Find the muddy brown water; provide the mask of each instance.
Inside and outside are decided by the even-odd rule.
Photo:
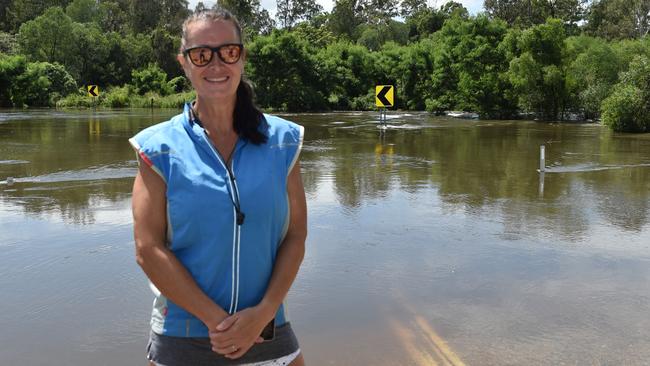
[[[284,114],[307,128],[301,161],[309,208],[309,233],[306,258],[288,298],[290,316],[309,365],[650,365],[650,135],[616,134],[597,124],[557,124],[528,121],[467,121],[433,117],[424,113],[389,113],[385,128],[379,128],[376,113]],[[0,111],[0,361],[1,365],[145,365],[144,351],[153,296],[134,258],[129,193],[137,166],[127,139],[141,129],[176,114],[170,110],[86,111],[4,111]],[[539,145],[546,144],[546,173],[539,176]]]

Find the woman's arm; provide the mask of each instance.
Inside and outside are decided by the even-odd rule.
[[[274,318],[279,307],[285,298],[296,277],[305,253],[305,243],[307,235],[307,211],[305,194],[300,171],[300,165],[297,161],[288,177],[287,187],[289,199],[290,215],[290,220],[287,233],[279,249],[270,282],[264,297],[258,306],[265,314],[267,322]]]
[[[287,185],[290,213],[290,219],[287,233],[278,251],[271,278],[265,294],[262,300],[257,306],[245,309],[225,319],[217,328],[218,332],[211,332],[210,337],[215,351],[225,355],[229,358],[239,358],[251,347],[260,334],[265,325],[274,318],[279,307],[286,296],[297,274],[305,253],[305,242],[307,234],[307,209],[304,189],[300,171],[300,165],[297,161],[288,176]],[[235,345],[238,351],[234,352],[230,349],[221,347],[230,344]]]
[[[152,168],[141,160],[138,174],[134,183],[132,201],[132,208],[134,220],[134,232],[137,262],[154,285],[171,301],[197,317],[210,329],[214,329],[228,314],[208,297],[198,286],[187,270],[170,250],[165,246],[165,240],[167,224],[166,215],[166,186],[162,178],[155,173]]]

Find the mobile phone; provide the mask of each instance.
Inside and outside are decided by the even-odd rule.
[[[275,319],[272,319],[265,327],[262,331],[261,336],[262,337],[264,341],[270,341],[274,339],[275,333]]]

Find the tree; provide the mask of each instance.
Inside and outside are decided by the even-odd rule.
[[[316,56],[318,71],[319,75],[327,75],[322,85],[327,97],[330,108],[337,110],[355,109],[355,99],[364,98],[374,86],[376,81],[374,77],[376,66],[369,50],[361,45],[353,44],[348,41],[339,41],[319,50]]]
[[[0,106],[5,107],[9,107],[13,105],[12,100],[12,96],[14,92],[14,85],[17,77],[25,72],[27,64],[25,57],[21,55],[9,56],[0,53]]]
[[[220,7],[228,10],[233,13],[240,23],[247,37],[253,38],[259,34],[269,34],[275,25],[269,14],[266,10],[261,8],[259,0],[218,0],[214,7]]]
[[[7,17],[8,13],[7,9],[8,10],[12,2],[12,0],[0,0],[0,31],[6,32],[11,30],[11,23]]]
[[[602,101],[609,96],[614,85],[618,80],[618,76],[621,66],[618,58],[611,46],[602,39],[585,36],[567,38],[568,60],[572,60],[568,66],[567,75],[567,86],[569,94],[578,99],[573,102],[579,110],[583,111],[585,118],[596,118],[599,114]],[[578,49],[575,55],[571,54],[574,49]]]
[[[17,38],[16,35],[11,34],[1,31],[0,32],[0,53],[9,54],[13,54],[17,52],[18,48]]]
[[[420,12],[428,8],[426,0],[402,0],[400,4],[400,12],[399,12],[402,17],[407,18],[411,17]]]
[[[567,94],[565,86],[566,75],[563,64],[563,60],[565,33],[563,22],[558,19],[549,19],[546,23],[532,27],[522,32],[518,40],[516,53],[520,54],[510,62],[509,71],[509,80],[513,85],[518,96],[518,104],[523,110],[536,113],[540,117],[546,119],[554,119],[563,118],[567,101]]]
[[[310,20],[322,12],[323,8],[314,0],[276,0],[277,10],[276,17],[281,27],[291,29],[297,22]]]
[[[154,92],[163,95],[168,95],[171,91],[170,85],[167,82],[167,74],[155,64],[149,64],[147,67],[132,71],[132,84],[134,85],[136,93],[143,95],[149,92]]]
[[[29,21],[21,26],[18,35],[18,42],[23,53],[30,56],[35,60],[53,62],[65,63],[70,53],[70,48],[73,42],[72,33],[73,29],[72,20],[64,13],[62,8],[58,7],[53,7],[46,10],[44,14],[33,20]]]
[[[432,8],[427,7],[416,12],[406,19],[406,23],[409,27],[409,39],[416,41],[428,35],[436,32],[442,28],[445,20],[449,17],[442,12]]]
[[[517,23],[521,18],[522,22],[529,23],[529,20],[532,16],[532,0],[484,0],[484,7],[487,14],[493,19],[497,18],[505,21],[511,26]]]
[[[197,13],[205,11],[210,8],[205,6],[205,4],[201,1],[199,1],[195,7],[194,12],[195,13]]]
[[[629,132],[650,132],[650,58],[643,56],[637,56],[632,62],[627,72],[622,74],[620,83],[615,86],[614,91],[603,103],[602,108],[602,118],[604,123],[616,131]]]
[[[588,11],[586,31],[590,34],[608,39],[639,38],[648,35],[650,31],[650,1],[646,0],[595,0],[591,5]]]
[[[99,23],[102,29],[106,32],[115,32],[126,33],[129,21],[127,18],[127,12],[122,7],[119,2],[113,1],[100,1],[99,6],[100,17]]]
[[[328,26],[334,34],[351,40],[356,40],[356,30],[358,26],[364,22],[362,12],[363,14],[363,6],[360,0],[336,0],[332,11],[329,17]]]
[[[469,18],[469,13],[467,9],[460,3],[453,1],[449,1],[440,7],[440,11],[448,17],[452,17],[456,16],[465,19]]]
[[[168,32],[172,34],[180,34],[184,20],[189,16],[190,12],[188,8],[188,0],[161,0],[161,17],[159,23],[159,25]]]
[[[307,41],[311,44],[320,49],[324,48],[328,45],[333,43],[337,40],[335,36],[325,24],[326,23],[322,19],[326,20],[327,16],[323,14],[309,22],[303,22],[294,27],[292,31],[299,37]]]
[[[153,61],[171,78],[182,75],[182,71],[176,58],[180,45],[180,37],[171,34],[161,27],[159,27],[150,33],[151,39],[151,44],[153,52]]]
[[[575,32],[580,21],[584,18],[585,6],[587,0],[484,0],[484,7],[488,15],[493,18],[498,18],[504,20],[510,25],[519,25],[525,27],[544,23],[548,17],[562,19],[570,32]]]
[[[403,45],[407,44],[409,37],[409,27],[405,24],[391,19],[387,24],[371,25],[364,24],[359,27],[360,35],[356,43],[362,44],[372,51],[378,51],[384,43],[391,41]]]
[[[145,33],[154,29],[161,18],[163,11],[163,4],[161,1],[141,0],[130,0],[130,21],[133,31],[137,33]]]
[[[255,83],[255,90],[261,105],[291,111],[315,110],[324,109],[326,101],[322,89],[323,81],[317,73],[317,66],[315,56],[316,52],[314,48],[304,40],[292,33],[276,29],[270,36],[259,36],[248,48],[250,55],[247,72]]]
[[[8,29],[12,32],[17,31],[24,23],[34,19],[43,14],[49,8],[57,6],[63,8],[71,1],[69,0],[13,0],[9,6],[5,8],[6,10],[6,16]],[[5,4],[0,3],[3,7]]]
[[[107,63],[109,47],[105,36],[99,27],[96,23],[89,23],[85,24],[77,23],[73,23],[72,32],[72,40],[69,49],[69,54],[66,60],[66,64],[68,69],[75,78],[82,85],[87,85],[94,84],[105,85],[107,77],[107,73],[104,67]]]
[[[363,0],[363,17],[366,23],[374,25],[385,24],[389,23],[392,18],[396,17],[399,13],[397,3],[393,0]]]
[[[53,106],[58,98],[73,92],[77,87],[74,79],[70,76],[62,65],[56,63],[40,62],[27,64],[25,72],[17,77],[14,82],[12,97],[12,102],[14,106]]]
[[[508,93],[512,88],[507,76],[509,59],[506,50],[499,46],[505,38],[507,33],[506,23],[500,20],[490,20],[487,16],[479,15],[478,17],[465,20],[457,16],[446,21],[441,31],[436,34],[436,45],[432,55],[433,65],[431,76],[431,89],[427,103],[427,109],[436,112],[452,109],[475,111],[484,117],[501,118],[512,116],[517,107]]]
[[[100,7],[96,0],[73,0],[66,8],[66,14],[75,22],[81,23],[98,22],[100,21]]]

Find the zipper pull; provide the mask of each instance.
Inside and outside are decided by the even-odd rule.
[[[241,226],[244,223],[245,215],[244,213],[237,210],[236,219],[237,217],[237,225]]]

